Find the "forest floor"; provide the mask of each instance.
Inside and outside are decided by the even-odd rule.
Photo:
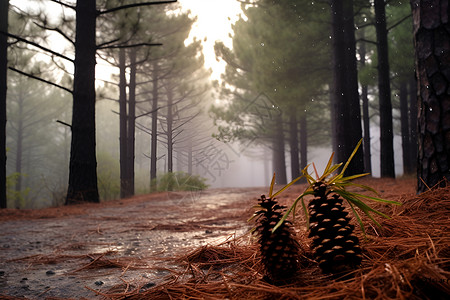
[[[255,260],[255,248],[248,232],[252,225],[247,222],[260,195],[268,193],[268,188],[255,188],[211,189],[200,192],[175,192],[144,195],[96,204],[83,204],[71,206],[36,210],[0,210],[0,299],[26,298],[31,299],[93,299],[97,298],[122,299],[127,296],[131,299],[157,299],[190,298],[189,294],[204,298],[233,298],[232,293],[225,277],[233,277],[233,269],[240,269],[243,261]],[[411,178],[393,179],[366,178],[360,181],[376,189],[383,198],[402,202],[415,197],[415,180]],[[249,298],[271,295],[266,286],[261,283],[261,276],[252,269],[248,280],[258,283]],[[288,206],[305,187],[297,184],[284,192],[277,199]],[[206,270],[204,262],[206,253],[216,261],[221,260],[220,267],[210,264]],[[208,291],[201,292],[199,286],[207,284],[209,279],[217,285],[207,287]],[[238,290],[247,286],[241,282],[233,287]],[[193,264],[196,258],[202,260],[203,266]],[[447,274],[447,281],[443,280],[444,288],[448,288],[448,272],[438,275]],[[305,231],[304,225],[298,225],[298,231]],[[227,254],[219,247],[224,247],[232,252]],[[148,294],[158,289],[158,296]],[[450,236],[444,232],[445,244]],[[222,285],[224,290],[216,289],[218,284]],[[226,269],[223,265],[230,265],[232,269]],[[304,224],[302,219],[295,224]],[[388,223],[388,232],[393,225]],[[296,291],[288,290],[294,296]],[[230,293],[229,297],[222,294]]]

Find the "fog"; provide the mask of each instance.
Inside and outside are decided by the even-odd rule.
[[[268,186],[274,172],[280,170],[279,153],[283,159],[281,168],[290,182],[292,167],[307,154],[307,164],[314,163],[319,172],[324,169],[333,150],[339,118],[333,116],[332,53],[329,13],[320,3],[304,2],[305,13],[294,7],[242,5],[237,1],[208,1],[208,5],[199,5],[200,1],[184,0],[172,5],[143,7],[97,20],[97,45],[106,46],[97,50],[96,85],[96,146],[98,189],[102,201],[120,198],[124,180],[125,157],[133,179],[134,195],[158,191],[152,182],[161,187],[164,176],[174,173],[185,174],[189,178],[197,178],[211,188],[255,187]],[[71,145],[72,95],[67,92],[73,85],[73,64],[32,44],[11,43],[8,56],[11,66],[29,75],[25,76],[13,70],[8,71],[7,144],[8,207],[31,208],[63,205],[67,194]],[[11,1],[10,24],[12,33],[26,37],[73,60],[75,50],[68,40],[74,37],[74,15],[69,8],[52,4],[39,9],[28,1]],[[365,46],[364,60],[358,52],[359,91],[361,108],[364,85],[368,90],[372,176],[380,177],[380,115],[376,68],[376,46],[358,41],[357,52]],[[399,100],[396,96],[400,86],[410,82],[411,60],[392,61],[393,147],[396,177],[404,174]],[[390,33],[393,45],[408,39],[408,20]],[[401,19],[408,3],[391,6],[388,16],[390,21]],[[374,39],[374,28],[364,31],[357,28],[355,36]],[[361,10],[354,23],[364,23],[373,11]],[[160,43],[158,47],[134,47],[140,44]],[[55,30],[47,30],[35,25],[42,23]],[[282,175],[276,173],[277,183],[283,184]],[[408,99],[413,99],[414,91],[409,89]],[[363,126],[365,121],[361,115],[357,120]],[[141,9],[148,20],[141,20]],[[26,16],[21,15],[22,11],[34,12]],[[356,132],[358,128],[351,127],[347,132]],[[104,2],[98,1],[99,10]],[[113,44],[125,40],[124,44]]]

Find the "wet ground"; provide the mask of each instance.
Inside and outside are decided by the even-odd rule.
[[[251,215],[251,207],[259,196],[265,192],[264,188],[250,188],[248,189],[215,189],[194,193],[165,193],[141,196],[123,200],[99,204],[92,204],[32,211],[3,210],[0,215],[0,296],[23,297],[31,299],[60,298],[89,299],[101,297],[100,293],[116,285],[131,282],[139,282],[143,289],[152,287],[170,274],[170,266],[166,265],[161,266],[161,258],[172,257],[209,243],[217,244],[233,235],[243,235],[250,229],[246,221]]]

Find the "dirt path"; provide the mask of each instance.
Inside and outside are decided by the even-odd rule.
[[[198,193],[164,193],[138,196],[128,199],[98,204],[88,204],[38,210],[0,210],[0,300],[7,296],[34,299],[56,298],[89,299],[101,298],[100,292],[111,292],[111,288],[121,284],[131,283],[140,286],[144,291],[166,280],[173,270],[180,267],[173,258],[177,255],[188,253],[205,244],[216,245],[233,235],[241,236],[250,229],[247,220],[253,212],[252,207],[260,195],[267,193],[267,188],[242,188],[240,189],[213,189]],[[397,180],[368,178],[363,184],[370,185],[380,192],[383,198],[394,199],[404,194],[414,194],[415,179],[403,179]],[[281,203],[290,204],[305,187],[295,186],[282,193],[278,198]]]
[[[143,288],[148,288],[158,283],[168,272],[151,269],[157,258],[168,257],[208,243],[217,243],[233,234],[242,235],[248,230],[246,209],[251,208],[251,204],[265,189],[215,189],[197,193],[166,193],[153,195],[139,196],[129,199],[96,205],[92,204],[32,211],[5,210],[0,213],[0,295],[38,299],[54,297],[79,299],[99,297],[92,290],[107,290],[113,286],[131,280],[142,280]]]

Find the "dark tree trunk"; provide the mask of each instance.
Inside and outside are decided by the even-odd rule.
[[[151,135],[151,154],[150,173],[151,187],[151,191],[155,191],[157,187],[156,185],[157,159],[157,137],[158,131],[157,133],[158,102],[158,69],[157,62],[155,62],[154,65],[152,77],[153,77],[152,84],[153,84],[152,91],[152,112],[151,116],[152,120]]]
[[[128,118],[127,151],[127,177],[129,196],[135,195],[135,132],[136,110],[136,74],[137,70],[136,61],[136,49],[132,48],[129,55],[130,59],[130,69],[129,90],[128,113]]]
[[[358,89],[355,37],[354,35],[353,0],[331,0],[332,22],[333,62],[333,97],[332,97],[335,122],[334,128],[336,155],[337,162],[344,162],[348,159],[357,143],[362,138],[361,118]],[[359,149],[345,173],[348,175],[362,173],[364,169],[363,156],[363,150]]]
[[[300,167],[302,171],[308,164],[307,149],[307,119],[305,115],[303,114],[300,119],[300,158],[301,156]]]
[[[6,111],[7,83],[7,36],[0,33],[0,208],[7,208],[6,187],[6,124],[7,120]],[[9,0],[0,0],[0,32],[8,32],[8,20]]]
[[[95,86],[96,42],[95,38],[96,34],[96,0],[76,1],[76,28],[75,51],[74,72],[73,95],[72,136],[70,160],[69,173],[69,183],[66,204],[71,204],[84,201],[93,202],[99,202],[99,198],[97,180],[97,171],[95,129]]]
[[[188,142],[187,153],[187,169],[188,169],[187,173],[190,175],[194,174],[193,173],[193,156],[192,141],[190,138]]]
[[[167,170],[169,174],[173,173],[173,96],[172,91],[169,86],[169,88],[167,92]],[[169,180],[168,187],[168,191],[172,191],[173,189],[172,182],[173,184],[172,180]]]
[[[416,75],[418,82],[418,161],[418,192],[423,192],[432,187],[446,185],[445,179],[450,181],[450,97],[447,91],[450,83],[450,35],[447,30],[449,26],[449,0],[443,1],[432,0],[427,1],[411,0],[413,18],[414,38],[416,65]]]
[[[370,125],[369,105],[368,92],[368,88],[365,84],[361,89],[362,104],[363,112],[363,117],[364,135],[363,139],[364,161],[364,172],[368,173],[372,173],[371,160],[371,148]]]
[[[417,126],[418,124],[417,119],[418,115],[417,106],[417,83],[414,77],[412,75],[409,84],[409,114],[410,122],[409,120],[410,128],[410,143],[409,148],[410,146],[411,166],[411,170],[417,170],[417,153],[418,149],[417,134]]]
[[[411,163],[412,156],[411,158],[410,137],[410,130],[408,108],[408,90],[406,82],[401,82],[399,90],[400,110],[401,133],[402,143],[403,170],[404,174],[410,174],[414,172],[414,168],[411,168],[412,164]]]
[[[371,148],[370,125],[369,105],[368,92],[368,85],[361,85],[361,94],[363,117],[363,133],[364,131],[363,140],[364,164],[364,172],[368,173],[372,173],[371,160]],[[366,63],[366,51],[365,42],[362,42],[359,48],[360,62],[361,66],[364,67]],[[362,38],[365,38],[364,33],[364,29],[360,29],[362,30]]]
[[[15,172],[19,175],[18,176],[15,188],[16,192],[21,192],[22,188],[22,168],[23,146],[24,133],[23,126],[23,92],[19,91],[18,107],[17,124],[16,156]],[[16,208],[20,208],[20,203],[16,203]]]
[[[284,142],[285,142],[283,131],[283,127],[282,120],[281,116],[277,116],[275,122],[275,134],[273,138],[273,149],[272,147],[273,155],[273,169],[276,176],[276,184],[282,184],[282,185],[287,183],[286,169],[285,154],[285,146]]]
[[[298,128],[298,124],[296,116],[296,111],[295,109],[291,109],[290,114],[290,118],[289,123],[290,127],[289,132],[290,136],[289,141],[290,146],[291,168],[291,172],[292,180],[300,176],[301,172],[300,173],[299,153]]]
[[[127,98],[126,89],[127,85],[126,78],[126,56],[125,49],[121,48],[119,51],[119,130],[120,168],[120,197],[123,198],[127,197],[129,195],[128,186],[128,171],[127,173],[128,161],[127,148],[128,144],[127,133],[128,135],[127,126],[127,122],[128,118],[127,113]]]
[[[380,167],[381,177],[395,177],[394,153],[393,146],[393,136],[392,111],[390,81],[389,66],[387,33],[385,10],[385,0],[375,0],[374,3],[376,22],[377,49],[378,57],[378,76],[379,98],[380,128]]]

